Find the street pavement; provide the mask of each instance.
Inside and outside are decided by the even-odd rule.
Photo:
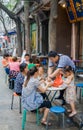
[[[5,74],[1,63],[2,57],[0,57],[0,130],[21,130],[21,124],[22,114],[19,113],[19,101],[18,97],[15,97],[14,103],[14,107],[12,111],[11,109],[11,99],[13,91],[8,88],[8,84],[6,83],[5,82]],[[25,130],[37,130],[42,129],[40,130],[45,130],[45,126],[39,125],[41,126],[37,126],[36,123],[35,113],[33,113],[29,112],[27,115],[27,121],[26,125]],[[74,124],[70,123],[70,122],[69,120],[67,127],[66,126],[65,130],[78,130],[78,129],[77,126],[76,128]],[[57,123],[54,119],[56,118],[53,115],[52,117],[52,123],[53,121],[56,123],[51,127],[48,129],[53,130],[57,130],[57,128],[60,130],[62,130],[60,126],[59,128],[57,127]]]
[[[0,130],[21,130],[21,116],[18,111],[18,106],[16,106],[18,100],[16,99],[14,103],[15,105],[15,109],[13,110],[12,111],[10,106],[11,102],[12,92],[8,87],[8,85],[9,84],[5,83],[5,74],[2,66],[1,61],[2,58],[0,56]]]

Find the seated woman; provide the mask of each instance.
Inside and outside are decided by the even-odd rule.
[[[8,74],[9,76],[9,71],[10,71],[8,66],[10,61],[9,54],[5,54],[3,55],[2,64],[7,75]]]
[[[51,105],[50,101],[44,101],[42,96],[41,95],[38,91],[43,92],[41,93],[45,93],[47,90],[49,86],[50,85],[46,85],[46,87],[44,88],[42,87],[40,81],[38,79],[38,71],[37,67],[34,67],[28,71],[27,77],[24,83],[22,91],[22,102],[23,108],[29,111],[32,111],[37,109],[38,108],[42,108],[42,109],[44,113],[43,117],[41,121],[42,124],[46,125],[48,123],[46,122],[49,110],[49,109],[51,106]]]
[[[26,63],[22,63],[21,65],[20,63],[20,71],[17,76],[15,81],[14,90],[16,93],[16,94],[21,95],[22,91],[22,86],[24,82],[24,79],[27,74],[28,70],[27,68],[27,64]]]
[[[13,57],[12,60],[13,61],[9,63],[9,67],[10,71],[9,76],[11,78],[16,78],[17,75],[20,70],[19,68],[20,64],[17,58],[18,57]]]

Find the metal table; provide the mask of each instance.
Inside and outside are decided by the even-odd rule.
[[[66,85],[62,85],[58,87],[49,87],[47,91],[49,91],[48,96],[50,95],[52,91],[55,91],[51,99],[51,103],[52,102],[56,95],[58,91],[64,90],[67,86]]]

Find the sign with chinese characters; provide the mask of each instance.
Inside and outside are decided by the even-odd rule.
[[[76,22],[82,20],[83,20],[83,0],[66,0],[67,4],[67,11],[70,22]]]

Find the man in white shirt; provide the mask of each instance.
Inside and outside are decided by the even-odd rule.
[[[23,63],[26,63],[28,66],[29,62],[30,56],[29,54],[25,54],[24,60]]]

